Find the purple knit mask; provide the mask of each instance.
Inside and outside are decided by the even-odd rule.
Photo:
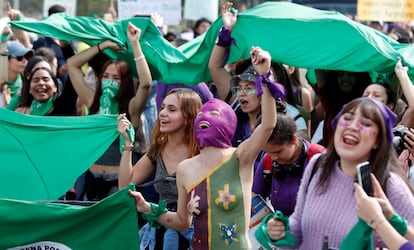
[[[236,127],[237,121],[235,113],[229,105],[223,101],[218,99],[214,98],[205,103],[201,108],[199,113],[195,121],[194,126],[196,139],[200,148],[208,146],[212,146],[222,148],[227,148],[231,146],[231,141],[234,135]]]

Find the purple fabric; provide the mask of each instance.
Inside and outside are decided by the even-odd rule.
[[[255,83],[255,87],[257,94],[258,98],[259,97],[263,94],[262,85],[263,84],[265,84],[269,90],[272,96],[276,99],[280,98],[284,99],[286,93],[285,90],[284,86],[278,83],[273,82],[269,79],[270,73],[271,75],[270,71],[265,75],[260,75],[256,77]]]
[[[222,26],[219,32],[217,37],[216,44],[217,45],[221,47],[230,47],[230,45],[234,44],[235,40],[231,38],[231,31],[224,26]]]
[[[196,139],[200,148],[208,146],[212,146],[222,148],[226,148],[231,147],[231,141],[234,135],[236,127],[237,121],[236,115],[232,109],[228,104],[223,101],[219,99],[213,98],[202,106],[200,110],[200,113],[197,117],[194,123],[194,127],[195,131]],[[217,113],[213,111],[219,111]]]
[[[399,249],[400,250],[414,250],[414,243],[412,242],[407,242],[403,244]]]
[[[319,169],[312,178],[311,184],[309,182],[313,167],[317,157],[313,156],[307,167],[306,167],[298,193],[296,205],[294,212],[289,218],[291,233],[300,240],[298,250],[317,249],[322,249],[324,235],[329,237],[329,247],[334,247],[338,248],[346,235],[356,223],[358,218],[355,211],[356,203],[354,196],[354,179],[347,176],[341,171],[338,162],[335,164],[334,169],[329,178],[329,185],[325,192],[321,194],[317,184],[321,172]],[[407,221],[410,224],[414,223],[414,199],[407,185],[398,175],[391,172],[387,184],[387,196],[395,210],[399,212]],[[374,242],[377,248],[381,245],[375,236]]]
[[[395,113],[391,110],[383,103],[371,98],[367,97],[361,97],[356,99],[365,100],[369,100],[373,102],[379,108],[384,119],[385,124],[387,133],[388,141],[389,144],[392,144],[394,135],[393,134],[392,129],[395,123],[397,117]],[[347,107],[348,103],[344,105],[343,106],[341,110],[335,117],[332,121],[331,124],[333,128],[336,128],[337,123],[339,119],[343,113],[343,110]]]
[[[235,39],[231,38],[231,31],[229,30],[224,26],[222,26],[219,32],[218,36],[216,40],[216,45],[221,47],[225,47],[227,48],[224,56],[224,61],[222,66],[223,66],[227,63],[230,53],[230,49],[229,49],[231,45],[235,45],[236,44]]]
[[[202,82],[194,86],[186,85],[181,83],[169,84],[164,83],[160,82],[157,82],[156,99],[157,111],[161,107],[162,101],[169,91],[175,88],[188,88],[198,93],[202,101],[203,104],[214,97],[212,93],[209,89],[206,83]]]

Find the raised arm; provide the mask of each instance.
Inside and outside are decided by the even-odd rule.
[[[134,146],[126,132],[131,123],[126,119],[126,114],[121,114],[118,118],[118,131],[124,139],[124,144],[122,147],[123,150],[120,162],[119,172],[118,179],[118,185],[119,189],[123,188],[131,182],[138,185],[144,182],[155,170],[153,164],[147,155],[147,154],[141,157],[134,167],[132,165],[132,155]]]
[[[273,95],[279,95],[281,98],[284,94],[284,88],[279,84],[274,83],[269,80],[271,58],[269,53],[258,47],[253,47],[250,52],[252,63],[253,66],[260,76],[258,78],[260,82],[259,84],[257,79],[255,83],[256,92],[260,93],[259,86],[263,91],[261,98],[261,108],[262,118],[261,123],[253,132],[251,136],[239,145],[239,152],[241,162],[245,161],[251,163],[255,160],[258,154],[262,149],[267,141],[276,125],[277,115],[275,99]]]
[[[231,11],[233,3],[228,2],[222,6],[221,11],[222,18],[223,22],[223,26],[218,35],[218,40],[214,46],[210,57],[208,65],[212,79],[215,84],[220,99],[225,100],[229,94],[231,89],[230,83],[231,75],[224,69],[226,52],[230,49],[230,35],[232,30],[236,23],[238,10]],[[229,104],[235,99],[232,97],[228,102]]]
[[[28,48],[32,48],[32,44],[31,44],[29,36],[26,31],[19,29],[14,29],[14,37],[20,41],[24,46]],[[12,8],[9,2],[7,4],[7,11],[10,21],[19,21],[22,19],[23,15],[19,10],[13,9]]]
[[[82,52],[71,57],[67,61],[67,70],[73,86],[78,95],[82,102],[86,104],[89,108],[92,103],[94,98],[95,92],[85,81],[84,76],[82,72],[81,67],[90,60],[96,55],[101,52],[106,48],[110,48],[114,50],[118,50],[121,48],[117,44],[109,40],[108,40],[82,51]]]
[[[150,70],[145,57],[142,51],[139,41],[141,33],[140,29],[132,24],[133,23],[128,23],[128,27],[127,34],[134,53],[134,59],[137,72],[138,72],[139,82],[138,88],[135,96],[130,100],[128,109],[131,121],[134,127],[138,127],[140,121],[140,117],[144,109],[148,99],[150,92],[152,79],[151,75]]]
[[[389,249],[394,249],[396,250],[405,243],[408,241],[398,233],[388,221],[379,202],[378,202],[376,198],[370,197],[365,193],[361,186],[354,184],[355,188],[355,197],[357,204],[357,212],[359,217],[370,225],[376,232],[384,242]],[[376,185],[374,184],[374,190]]]
[[[408,75],[408,67],[403,66],[401,60],[401,58],[398,58],[398,60],[395,66],[394,71],[400,83],[403,93],[406,98],[408,104],[408,108],[405,112],[400,123],[408,127],[414,127],[414,114],[413,116],[414,110],[414,87]]]

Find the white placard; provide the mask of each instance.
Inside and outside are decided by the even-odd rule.
[[[185,0],[184,15],[184,19],[189,20],[197,20],[201,18],[206,18],[213,22],[217,19],[218,15],[218,9],[219,1],[217,0],[187,0],[186,2]]]
[[[164,19],[164,24],[169,25],[178,25],[181,21],[182,18],[181,13],[181,0],[118,0],[118,18],[123,19],[129,18],[135,15],[149,15],[156,12],[161,15]]]
[[[53,5],[58,4],[64,6],[68,15],[74,16],[76,15],[76,11],[77,1],[75,0],[44,0],[43,3],[43,16],[44,18],[48,17],[48,9]]]

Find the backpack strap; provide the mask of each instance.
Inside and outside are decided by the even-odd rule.
[[[316,153],[321,153],[325,152],[325,147],[323,147],[323,146],[319,144],[312,143],[309,145],[308,154],[308,162],[309,162],[313,155],[318,154]]]

